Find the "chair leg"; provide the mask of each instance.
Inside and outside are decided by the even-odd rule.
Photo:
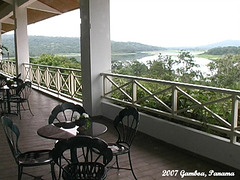
[[[51,170],[52,180],[56,180],[56,176],[55,172],[54,163],[52,161],[51,166]]]
[[[119,167],[118,156],[116,154],[116,159],[117,169],[119,169]]]
[[[118,155],[115,155],[116,159],[116,163],[117,167],[112,166],[108,168],[111,169],[111,168],[118,169],[131,170],[132,174],[133,175],[135,180],[137,180],[137,178],[134,172],[131,160],[130,150],[127,154],[128,154],[129,164],[130,168],[128,167],[119,167],[119,164]]]
[[[31,110],[30,105],[28,99],[27,101],[28,109],[32,115],[33,116],[34,116],[33,112]],[[22,102],[21,105],[23,109],[23,110],[28,110],[26,109],[25,108],[23,104]]]
[[[18,180],[21,180],[23,167],[19,165],[18,166]]]
[[[133,170],[131,159],[130,152],[129,150],[128,154],[129,162],[132,173],[135,179],[137,180],[137,178]]]
[[[21,120],[21,114],[20,107],[20,103],[17,103],[17,113],[19,116]]]
[[[27,99],[28,108],[29,110],[32,115],[33,116],[34,116],[33,112],[31,110],[30,105],[28,100]]]
[[[1,105],[1,115],[5,114],[4,113],[3,103],[1,103],[0,107]]]

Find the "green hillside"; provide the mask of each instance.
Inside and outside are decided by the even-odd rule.
[[[63,54],[80,53],[80,38],[60,37],[35,36],[29,36],[29,51],[31,57],[38,56],[42,54]],[[150,51],[163,50],[164,48],[153,46],[146,45],[134,42],[117,42],[113,41],[112,44],[112,50],[113,54],[120,53],[140,53],[143,51]],[[3,45],[7,47],[9,50],[10,56],[14,56],[14,44],[13,35],[3,35],[2,38]]]

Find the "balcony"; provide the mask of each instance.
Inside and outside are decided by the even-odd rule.
[[[238,122],[238,118],[234,119],[238,114],[238,100],[239,92],[237,91],[172,82],[156,80],[152,79],[108,73],[102,73],[101,75],[104,86],[101,106],[102,114],[99,120],[108,126],[108,132],[101,137],[107,141],[111,141],[116,137],[111,125],[111,121],[120,110],[122,105],[132,105],[136,107],[141,111],[140,128],[133,149],[134,166],[138,177],[144,179],[150,175],[155,179],[162,178],[162,170],[168,170],[202,171],[207,172],[211,170],[218,172],[234,171],[237,178],[238,170],[238,165],[239,143],[235,140],[239,137],[238,124],[230,122]],[[24,72],[23,77],[32,81],[35,90],[31,96],[31,103],[35,116],[32,117],[28,112],[23,112],[22,120],[13,115],[14,120],[23,130],[21,139],[23,150],[34,147],[41,147],[52,148],[53,144],[51,140],[47,140],[39,137],[36,133],[37,129],[46,124],[51,109],[64,100],[82,103],[81,96],[82,98],[81,88],[82,88],[80,71],[75,69],[69,69],[25,63],[23,66]],[[207,107],[211,104],[230,101],[234,102],[233,99],[237,103],[229,103],[229,110],[235,113],[232,120],[225,119]],[[183,111],[187,112],[192,108],[202,108],[212,116],[214,121],[209,122],[191,118],[185,117]],[[210,98],[208,102],[203,102],[197,97],[193,97],[186,93],[190,90],[207,92],[211,91],[223,94],[227,94],[221,99],[215,99]],[[115,170],[109,171],[109,179],[131,179],[131,173],[125,172],[121,172],[119,176]],[[180,93],[195,103],[189,108],[178,109],[177,102],[183,97]],[[7,61],[2,66],[5,73],[10,75],[14,75],[15,64]],[[140,101],[149,101],[149,99],[153,100],[163,108],[152,107],[146,103],[141,106]],[[171,94],[173,106],[164,102],[161,97],[166,97],[166,92]],[[156,87],[162,87],[154,92],[147,88],[146,84],[152,84]],[[7,155],[11,160],[8,148],[5,141],[6,152],[2,154],[5,160]],[[30,128],[25,128],[25,124],[29,124]],[[215,131],[206,131],[210,129]],[[4,165],[0,167],[8,167]]]
[[[234,172],[235,176],[230,179],[239,179],[240,173],[236,169],[211,160],[174,146],[152,137],[140,132],[137,135],[132,148],[133,165],[137,176],[139,180],[168,179],[181,179],[180,172],[195,172],[195,171],[208,173],[211,169],[217,172]],[[22,119],[20,120],[18,116],[10,115],[13,120],[19,127],[21,131],[20,142],[20,147],[23,152],[32,149],[47,148],[51,148],[55,145],[53,140],[45,139],[37,135],[37,129],[47,124],[47,120],[50,113],[51,109],[62,101],[47,95],[37,90],[34,89],[30,97],[30,102],[34,116],[33,116],[27,111],[22,111]],[[0,130],[1,141],[0,142],[1,151],[0,156],[0,179],[15,180],[17,176],[17,167],[14,161],[2,130]],[[114,141],[116,137],[114,129],[113,130],[111,119],[101,116],[96,120],[107,125],[108,129],[107,133],[99,137],[107,141]],[[107,179],[111,180],[120,179],[124,180],[129,179],[133,179],[132,175],[130,171],[119,171],[111,169],[113,170],[109,170]],[[50,171],[49,166],[39,168],[25,168],[29,173],[42,174]],[[169,177],[164,177],[163,174],[164,170],[178,170],[177,176]],[[32,179],[25,175],[23,175],[23,180]],[[121,161],[123,165],[127,162],[124,157]],[[52,179],[48,174],[44,179]],[[218,180],[219,176],[211,178]],[[190,177],[187,179],[195,179],[195,177]]]
[[[240,92],[232,90],[165,81],[131,76],[120,75],[109,73],[111,69],[111,57],[109,1],[93,1],[80,1],[81,17],[81,59],[82,73],[77,70],[29,64],[29,57],[27,35],[27,17],[32,17],[27,10],[33,2],[27,1],[20,7],[15,6],[14,26],[18,27],[15,31],[16,64],[12,62],[8,62],[2,66],[4,72],[10,75],[22,74],[22,78],[31,80],[35,90],[31,97],[31,102],[35,115],[34,117],[24,112],[21,122],[17,117],[13,116],[14,121],[19,124],[22,131],[22,146],[24,151],[31,147],[27,145],[39,147],[43,143],[42,147],[52,147],[53,143],[37,136],[36,131],[39,127],[45,124],[50,111],[60,100],[52,99],[48,96],[40,93],[47,93],[58,99],[82,103],[89,114],[102,116],[101,122],[107,123],[116,116],[123,105],[133,105],[141,111],[141,121],[133,152],[136,173],[139,179],[157,179],[162,178],[162,170],[168,170],[203,171],[211,169],[218,171],[232,171],[239,170],[240,161],[239,157],[240,147],[238,141],[240,134],[238,107],[239,103]],[[3,179],[7,176],[16,177],[15,168],[9,169],[11,161],[1,161],[0,175],[7,174]],[[132,179],[131,174],[120,173],[119,177],[111,171],[108,179]],[[206,93],[210,95],[221,94],[221,98],[211,97],[205,100],[191,93]],[[9,151],[5,143],[2,155],[4,160],[10,160]],[[213,110],[216,104],[223,104],[223,109],[219,114]],[[11,12],[1,14],[2,21],[10,16],[13,8],[5,9]],[[115,137],[111,133],[111,128],[102,138]],[[206,163],[196,156],[207,158]],[[193,111],[198,113],[196,117],[191,116]],[[180,103],[188,103],[188,107],[184,106]],[[151,89],[147,88],[150,83]],[[209,160],[215,162],[213,165]]]

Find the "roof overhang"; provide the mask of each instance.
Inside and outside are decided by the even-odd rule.
[[[27,19],[28,25],[31,24],[47,19],[51,17],[59,15],[79,8],[80,0],[29,0],[16,0],[17,6],[22,7],[27,7]],[[2,23],[2,34],[9,31],[14,30],[14,23],[13,8],[13,4],[14,0],[0,0],[0,23]]]

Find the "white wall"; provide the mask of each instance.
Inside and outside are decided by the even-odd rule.
[[[197,130],[166,121],[162,119],[158,118],[142,113],[140,113],[140,122],[139,131],[154,137],[168,143],[179,147],[208,158],[238,169],[240,169],[240,160],[239,156],[240,152],[240,144],[233,144],[229,143],[229,140],[216,136]],[[113,120],[115,117],[122,108],[122,107],[106,102],[102,102],[102,115]]]

